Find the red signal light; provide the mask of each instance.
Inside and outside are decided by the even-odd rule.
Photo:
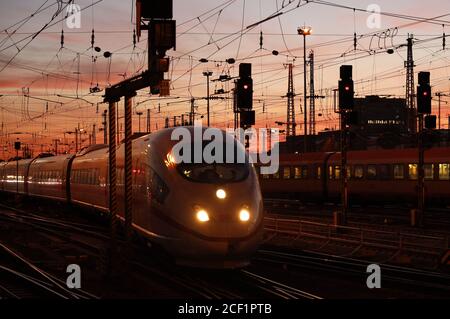
[[[350,87],[349,86],[345,86],[344,90],[345,88],[345,91],[349,91],[350,89]]]
[[[423,94],[425,96],[429,95],[428,94],[428,92],[424,91]]]
[[[245,90],[249,88],[249,87],[246,83],[243,87]]]

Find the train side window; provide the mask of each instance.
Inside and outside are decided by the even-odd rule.
[[[301,179],[302,177],[302,172],[301,167],[294,167],[294,178],[297,179]]]
[[[427,180],[433,180],[434,178],[434,164],[424,164],[424,178]]]
[[[346,167],[346,171],[347,177],[349,180],[352,176],[351,171],[351,167],[348,165]]]
[[[386,180],[390,179],[390,172],[389,165],[387,164],[381,164],[380,166],[379,164],[377,170],[379,178],[382,180]]]
[[[376,165],[367,165],[367,179],[376,179],[377,175],[377,169]]]
[[[340,179],[340,177],[341,167],[339,165],[335,165],[337,166],[334,166],[334,178],[336,179]]]
[[[355,165],[354,168],[354,178],[357,179],[362,179],[363,177],[364,171],[364,167],[361,165]]]
[[[317,179],[321,179],[322,175],[322,173],[321,166],[317,166],[316,169],[316,177]]]
[[[279,170],[271,176],[275,179],[279,179],[280,177],[280,168]]]
[[[291,175],[290,167],[288,166],[286,167],[284,167],[283,170],[283,179],[290,179]]]
[[[330,165],[328,168],[328,175],[330,180],[334,178],[333,168],[334,167]]]
[[[417,180],[418,176],[418,169],[417,164],[409,164],[408,167],[409,179],[413,180]]]
[[[439,164],[439,180],[450,180],[450,164],[446,163],[443,163]]]
[[[403,179],[404,179],[404,165],[402,164],[394,164],[393,169],[393,173],[394,179],[398,180]]]

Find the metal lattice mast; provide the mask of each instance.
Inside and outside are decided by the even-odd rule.
[[[309,107],[310,111],[309,132],[310,135],[315,135],[316,131],[315,130],[315,101],[314,78],[314,54],[313,50],[311,50],[309,55],[310,73],[310,103]]]
[[[295,136],[296,134],[295,116],[294,99],[295,93],[294,95],[293,78],[293,65],[291,62],[288,66],[289,73],[288,80],[287,104],[287,136]]]
[[[407,42],[407,61],[405,62],[406,74],[406,94],[405,96],[406,100],[406,104],[408,111],[408,124],[409,130],[413,133],[415,133],[417,129],[416,120],[415,98],[414,79],[414,72],[413,49],[413,35],[409,35]]]

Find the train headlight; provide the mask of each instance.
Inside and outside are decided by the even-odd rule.
[[[209,214],[203,209],[201,209],[197,211],[196,216],[197,220],[203,223],[204,222],[210,221],[209,220]]]
[[[247,222],[250,218],[250,213],[248,209],[244,208],[240,210],[239,215],[239,219],[243,222]]]
[[[225,199],[227,194],[226,194],[225,190],[221,189],[218,189],[216,192],[216,197],[220,199]]]

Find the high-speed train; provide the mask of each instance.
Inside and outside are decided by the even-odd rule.
[[[177,141],[171,141],[173,127],[134,139],[132,143],[133,162],[132,167],[133,200],[132,223],[133,231],[172,255],[178,264],[211,268],[235,268],[247,265],[262,239],[263,204],[257,175],[242,144],[233,138],[229,139],[224,131],[218,130],[224,137],[224,147],[231,146],[236,156],[241,156],[245,161],[232,163],[221,161],[208,163],[203,160],[194,163],[178,161],[172,151]],[[0,163],[0,190],[87,206],[108,213],[109,184],[108,175],[108,147],[104,145],[95,145],[82,150],[75,155],[49,156],[39,156],[33,159],[22,160],[14,161]],[[117,149],[117,190],[119,207],[118,211],[119,219],[124,220],[124,143]],[[193,133],[194,127],[185,127],[189,132]]]
[[[418,149],[393,149],[391,150],[378,150],[352,151],[348,152],[348,165],[347,169],[348,181],[348,190],[350,199],[357,202],[380,202],[413,203],[417,200],[418,156]],[[268,175],[260,175],[261,190],[265,197],[282,198],[301,198],[309,200],[330,201],[340,201],[341,177],[341,154],[337,152],[317,152],[302,154],[281,154],[278,173]],[[445,147],[427,149],[424,154],[424,174],[425,199],[429,204],[444,205],[450,205],[450,147]]]

